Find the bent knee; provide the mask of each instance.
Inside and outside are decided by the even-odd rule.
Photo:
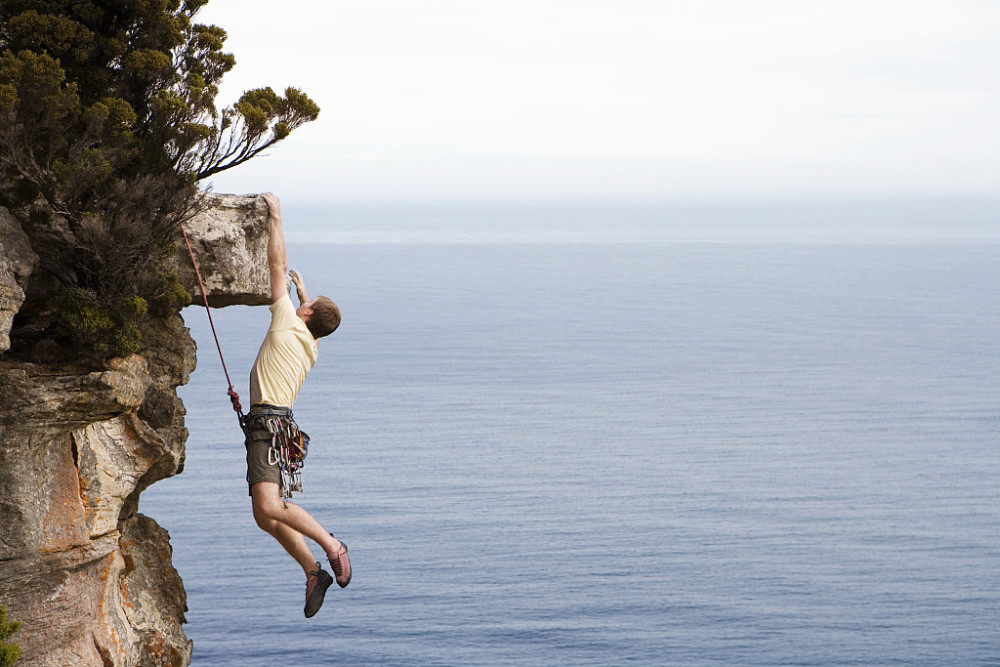
[[[259,502],[255,501],[253,505],[253,514],[255,520],[260,527],[265,529],[276,521],[277,521],[284,508],[280,502],[273,502],[265,501]]]
[[[254,484],[251,488],[251,494],[253,510],[255,517],[267,517],[274,518],[284,509],[282,500],[280,497],[278,484],[269,482],[261,482]]]
[[[258,527],[267,532],[270,532],[276,522],[274,517],[256,505],[253,506],[253,517]]]

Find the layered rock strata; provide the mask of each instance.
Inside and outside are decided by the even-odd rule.
[[[186,382],[195,365],[195,345],[179,315],[157,320],[144,335],[139,354],[111,359],[99,367],[78,362],[39,363],[7,352],[17,312],[33,307],[32,278],[39,261],[14,217],[0,207],[0,393],[4,398],[0,412],[0,604],[8,607],[9,617],[24,623],[13,639],[22,647],[21,667],[183,666],[190,663],[192,646],[183,631],[186,597],[181,579],[171,564],[170,536],[150,518],[137,513],[139,494],[152,483],[181,472],[184,464],[184,409],[175,390]],[[213,196],[209,210],[185,225],[212,305],[257,304],[269,301],[266,265],[266,209],[255,197]],[[198,293],[186,247],[179,236],[178,273],[189,292]]]

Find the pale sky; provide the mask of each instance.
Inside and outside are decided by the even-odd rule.
[[[226,28],[237,63],[217,100],[228,105],[246,88],[296,86],[311,96],[323,109],[318,120],[299,129],[265,156],[213,179],[219,192],[256,192],[268,189],[303,200],[388,202],[470,200],[669,199],[726,196],[881,196],[996,194],[1000,185],[1000,2],[993,0],[340,0],[211,0],[197,20]]]

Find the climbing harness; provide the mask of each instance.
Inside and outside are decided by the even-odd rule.
[[[271,417],[267,419],[266,425],[272,436],[272,441],[268,456],[268,465],[278,465],[281,473],[281,494],[284,499],[289,499],[295,491],[302,492],[301,470],[308,450],[309,437],[304,432],[300,431],[294,421]]]
[[[280,472],[279,485],[282,499],[287,502],[295,491],[302,491],[301,471],[308,451],[309,436],[299,429],[290,410],[282,407],[261,404],[252,406],[245,420],[245,429],[248,446],[252,443],[267,443],[267,463],[271,466],[277,466]]]

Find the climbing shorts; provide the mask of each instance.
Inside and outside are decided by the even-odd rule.
[[[281,469],[271,453],[272,440],[273,436],[268,426],[268,420],[275,418],[294,424],[292,412],[290,408],[262,404],[252,406],[244,422],[248,485],[251,490],[254,483],[267,481],[281,485]]]

